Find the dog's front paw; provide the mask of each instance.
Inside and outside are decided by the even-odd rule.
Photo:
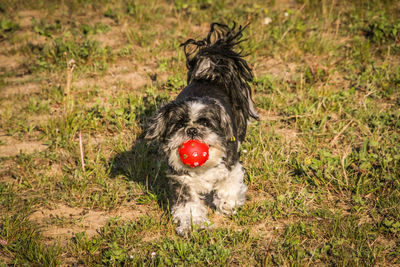
[[[210,221],[206,218],[196,218],[194,221],[193,217],[191,221],[181,222],[177,228],[176,229],[176,233],[181,236],[187,237],[192,230],[199,230],[207,228],[211,227],[210,226]]]
[[[181,221],[181,223],[179,225],[176,229],[176,233],[181,236],[188,236],[189,233],[193,230],[200,230],[208,228],[210,228],[211,225],[209,220],[207,218],[199,217],[197,218],[192,218],[192,220],[184,222]]]
[[[190,202],[182,205],[177,205],[173,207],[172,213],[173,221],[179,225],[176,229],[177,234],[183,236],[187,236],[189,232],[193,229],[194,230],[202,229],[206,228],[210,221],[207,218],[207,209],[199,202]]]
[[[231,180],[227,179],[222,181],[216,185],[215,190],[213,196],[213,203],[217,212],[221,214],[226,216],[230,216],[236,213],[236,209],[240,208],[244,204],[246,199],[245,194],[247,190],[247,186],[243,182],[243,168],[239,162],[231,172],[230,175]]]
[[[191,230],[191,226],[186,224],[182,224],[180,225],[176,228],[176,232],[179,236],[186,237],[187,237]]]
[[[213,203],[215,207],[217,213],[219,213],[225,216],[230,216],[236,214],[238,208],[239,208],[244,205],[245,199],[245,198],[244,189],[242,194],[233,194],[215,193],[213,197]]]
[[[214,200],[214,204],[216,208],[216,212],[225,216],[230,216],[235,214],[236,212],[236,206],[237,206],[235,201],[229,201],[218,198],[215,198]]]

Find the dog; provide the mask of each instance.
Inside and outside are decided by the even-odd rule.
[[[179,235],[187,235],[195,224],[202,229],[208,225],[206,203],[223,215],[229,216],[235,213],[236,209],[244,205],[247,188],[244,182],[245,171],[240,161],[240,147],[245,138],[247,126],[250,119],[259,119],[255,108],[249,83],[253,80],[252,70],[243,58],[243,54],[235,49],[242,41],[242,34],[248,25],[236,27],[235,22],[231,28],[225,24],[212,23],[207,37],[202,40],[189,39],[181,45],[186,55],[187,77],[187,85],[180,93],[175,100],[161,107],[147,125],[144,134],[146,140],[158,140],[165,155],[169,166],[167,173],[170,185],[172,206],[171,213],[173,221],[178,225],[176,230]],[[209,159],[201,166],[192,168],[182,162],[178,153],[178,148],[187,141],[193,139],[199,140],[209,146]]]

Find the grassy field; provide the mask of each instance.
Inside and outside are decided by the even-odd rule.
[[[178,0],[158,1],[153,0],[97,1],[65,0],[40,1],[6,0],[0,2],[0,266],[93,266],[97,265],[152,266],[174,265],[189,266],[271,266],[391,266],[400,264],[400,4],[396,1],[287,0],[283,1]],[[242,146],[242,161],[247,170],[246,183],[249,187],[246,204],[235,216],[226,218],[209,211],[214,230],[195,232],[187,239],[177,236],[169,214],[164,163],[159,158],[157,144],[147,144],[140,140],[144,122],[164,103],[173,99],[186,83],[185,57],[179,44],[190,38],[203,38],[212,21],[227,23],[251,23],[245,35],[247,41],[241,44],[256,76],[252,86],[261,119],[250,124],[247,140]]]

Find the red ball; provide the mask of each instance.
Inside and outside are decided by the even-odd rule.
[[[178,150],[180,157],[181,161],[186,165],[188,165],[192,168],[201,166],[208,160],[209,156],[209,147],[208,145],[197,140],[189,140],[181,145]]]

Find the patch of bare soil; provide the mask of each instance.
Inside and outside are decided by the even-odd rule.
[[[48,14],[44,14],[43,11],[37,10],[24,10],[19,12],[18,11],[17,17],[19,18],[18,23],[18,25],[22,28],[24,28],[31,27],[33,23],[32,24],[32,19],[39,20]]]
[[[73,83],[73,87],[79,89],[90,88],[97,85],[100,88],[105,89],[106,96],[109,93],[111,93],[116,91],[123,85],[124,88],[128,88],[133,91],[142,87],[146,85],[146,84],[150,84],[150,81],[145,77],[137,73],[126,73],[128,74],[107,75],[99,81],[98,79],[92,78],[85,79],[81,79]],[[140,91],[136,93],[141,93]]]
[[[151,79],[147,74],[142,71],[138,71],[130,69],[132,64],[121,62],[122,63],[116,64],[109,69],[108,74],[103,77],[99,80],[98,78],[94,78],[82,79],[78,80],[73,83],[73,87],[80,89],[80,88],[91,87],[98,84],[101,88],[105,88],[109,91],[116,90],[119,85],[123,84],[128,88],[132,90],[138,89],[148,84],[151,84]]]
[[[14,95],[21,95],[26,94],[39,93],[41,89],[40,85],[38,84],[29,83],[29,84],[14,85],[6,86],[1,89],[0,90],[0,96],[4,97],[8,97]]]
[[[56,119],[56,116],[48,114],[44,115],[37,115],[29,116],[27,119],[28,123],[27,124],[31,126],[40,125],[44,124],[50,120],[55,119]]]
[[[125,73],[123,74],[117,74],[113,76],[109,77],[109,79],[107,79],[113,83],[118,82],[123,82],[129,84],[132,89],[136,89],[141,87],[151,82],[149,80],[147,77],[143,77],[143,76],[137,73]]]
[[[233,223],[232,219],[217,213],[210,213],[210,222],[212,223],[211,228],[211,229],[216,228],[229,228],[235,230],[240,230],[240,227]]]
[[[19,42],[14,43],[12,47],[10,48],[17,49],[27,45],[40,46],[38,47],[43,46],[46,44],[50,44],[51,39],[50,41],[49,37],[44,36],[33,32],[27,31],[20,31],[15,33],[15,39],[20,40]]]
[[[0,54],[0,69],[12,70],[17,68],[23,63],[24,57],[20,55],[4,55]]]
[[[271,111],[267,111],[267,110],[261,108],[257,108],[257,111],[261,121],[276,121],[280,120],[280,117],[275,113]]]
[[[274,132],[279,135],[283,137],[284,140],[288,143],[293,142],[291,141],[296,141],[299,134],[295,129],[285,128],[276,128],[275,130],[274,128]]]
[[[294,129],[281,127],[283,125],[276,125],[273,129],[276,134],[281,136],[286,142],[287,143],[295,142],[299,142],[298,137],[301,134]],[[261,121],[278,121],[283,118],[273,112],[258,108],[257,110]]]
[[[112,27],[110,31],[101,34],[97,34],[92,38],[96,41],[100,42],[103,46],[108,46],[114,49],[119,48],[122,43],[125,43],[124,37],[124,33],[126,28],[126,26],[124,25],[116,27]]]
[[[258,69],[255,72],[256,76],[261,77],[268,74],[274,77],[277,77],[284,80],[289,80],[296,72],[297,65],[293,63],[288,63],[278,59],[273,58],[269,58],[269,59],[259,61],[255,64],[254,69]]]
[[[91,210],[78,207],[70,207],[63,204],[59,204],[51,208],[41,208],[30,215],[30,219],[38,224],[41,228],[43,232],[43,235],[51,239],[68,239],[73,237],[75,233],[79,233],[85,231],[88,236],[91,237],[97,234],[100,229],[112,218],[118,218],[122,220],[134,220],[147,212],[143,208],[137,206],[133,207],[121,207],[110,212]]]
[[[292,0],[279,0],[281,1],[276,1],[274,5],[274,9],[281,10],[290,9],[295,7],[298,6],[298,1]]]
[[[0,157],[4,157],[15,156],[22,152],[27,154],[31,154],[37,151],[39,152],[44,150],[48,147],[40,142],[31,141],[21,142],[20,142],[12,137],[4,135],[0,135]]]

